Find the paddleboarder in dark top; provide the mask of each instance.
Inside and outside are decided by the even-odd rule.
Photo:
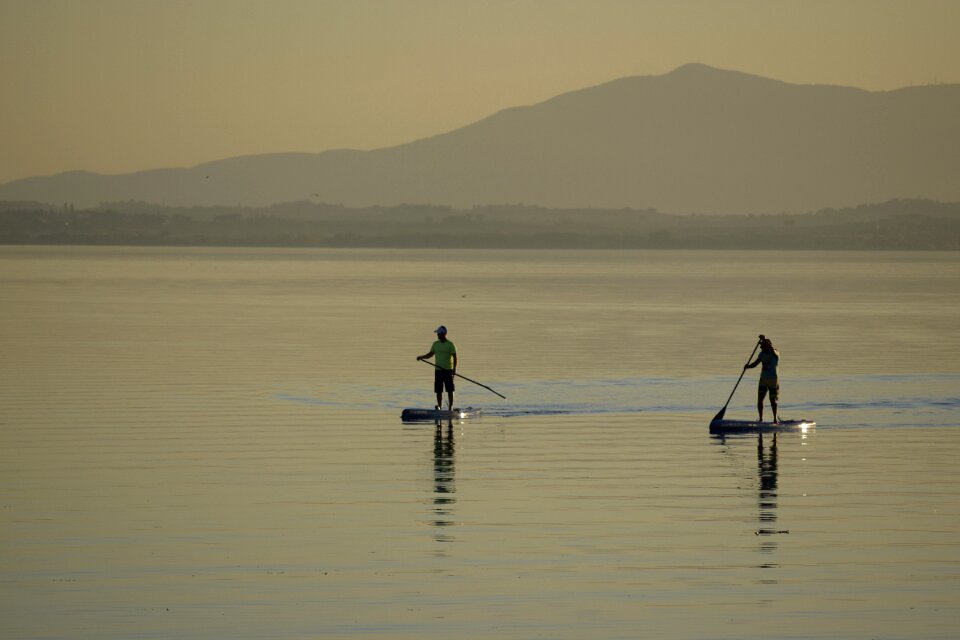
[[[424,360],[434,356],[435,373],[434,384],[434,390],[436,394],[436,410],[440,409],[442,405],[443,390],[446,390],[448,398],[448,409],[452,411],[455,386],[454,377],[457,366],[457,357],[456,348],[453,342],[447,339],[447,330],[445,326],[441,325],[433,332],[437,334],[437,339],[432,345],[428,353],[417,357],[417,360]]]
[[[759,421],[763,422],[763,405],[765,397],[769,391],[774,424],[779,422],[778,409],[779,392],[778,369],[780,354],[773,346],[769,338],[763,337],[760,344],[760,353],[755,361],[744,366],[745,369],[757,367],[758,363],[762,365],[758,388],[758,403]]]

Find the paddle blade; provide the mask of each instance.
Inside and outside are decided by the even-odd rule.
[[[725,405],[714,417],[711,422],[711,423],[715,422],[722,421],[725,415],[725,412],[727,407]]]

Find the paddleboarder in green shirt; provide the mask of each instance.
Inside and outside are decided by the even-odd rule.
[[[780,354],[773,346],[770,338],[762,337],[760,348],[761,352],[755,361],[744,366],[745,369],[757,367],[758,363],[762,365],[758,388],[758,403],[759,421],[763,422],[763,404],[765,397],[769,391],[774,424],[779,422],[778,409],[779,392],[778,369]]]
[[[417,360],[424,360],[434,356],[435,375],[434,382],[434,388],[436,395],[436,410],[440,409],[442,405],[443,390],[446,390],[448,397],[448,409],[452,411],[455,386],[454,377],[457,366],[457,357],[456,348],[453,342],[446,338],[447,330],[445,326],[441,325],[434,331],[438,338],[432,345],[428,353],[417,357]]]

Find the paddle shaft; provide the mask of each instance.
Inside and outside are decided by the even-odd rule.
[[[456,376],[486,389],[506,400],[506,397],[501,394],[488,386],[462,375],[455,372],[451,372]],[[420,359],[420,361],[432,366],[437,369],[445,371],[449,371],[449,370],[434,363],[429,361]]]
[[[741,373],[732,391],[723,407],[713,419],[715,421],[722,420],[728,405],[745,373],[746,367],[741,370]],[[746,364],[749,364],[752,360],[757,349],[763,340],[764,336],[761,334],[748,359]]]

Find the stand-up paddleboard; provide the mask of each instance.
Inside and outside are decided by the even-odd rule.
[[[798,420],[785,420],[778,422],[766,422],[743,420],[715,419],[710,423],[709,430],[711,434],[734,433],[746,433],[792,431],[807,431],[815,429],[816,425],[814,421],[804,419]]]
[[[480,417],[482,410],[478,408],[469,407],[467,408],[454,408],[453,410],[439,409],[407,408],[402,411],[401,416],[401,420],[405,422],[429,422],[441,420],[457,420]]]

